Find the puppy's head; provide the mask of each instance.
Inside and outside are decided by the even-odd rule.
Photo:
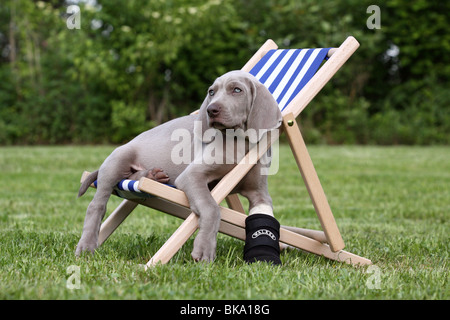
[[[206,97],[200,109],[200,118],[202,122],[202,137],[205,130],[213,128],[220,130],[233,129],[241,129],[245,131],[249,129],[257,130],[278,128],[282,120],[281,113],[275,100],[266,87],[260,83],[257,79],[247,72],[241,71],[231,71],[216,79],[214,83],[209,87]]]

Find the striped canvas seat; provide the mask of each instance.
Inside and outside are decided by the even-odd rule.
[[[261,83],[265,85],[272,94],[277,102],[281,111],[285,110],[284,109],[314,75],[326,57],[330,48],[324,49],[288,49],[270,50],[249,72],[258,79]]]
[[[132,200],[136,200],[150,198],[154,197],[153,195],[145,192],[142,192],[139,188],[139,180],[122,179],[116,186],[113,191],[114,194],[122,198]],[[97,179],[93,184],[96,189],[97,187]],[[175,188],[175,186],[168,184],[165,185]]]
[[[133,180],[125,179],[120,181],[114,189],[114,194],[120,197],[127,199],[143,199],[153,197],[152,195],[141,191],[138,187],[139,181],[137,180]],[[97,188],[97,180],[93,183],[95,188]]]

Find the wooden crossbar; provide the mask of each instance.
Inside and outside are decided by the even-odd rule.
[[[330,259],[351,264],[358,264],[362,265],[371,264],[370,260],[356,255],[343,250],[337,252],[333,252],[329,245],[322,243],[318,241],[289,230],[285,227],[280,227],[280,242],[317,255],[322,255]],[[189,204],[187,197],[181,190],[175,189],[146,178],[141,178],[139,185],[140,191],[148,192],[158,197],[188,208]],[[248,216],[230,208],[220,207],[221,213],[221,220],[233,225],[245,228],[245,220]],[[146,266],[150,266],[159,262],[164,263],[168,261],[162,260],[157,260],[152,258]],[[188,221],[182,231],[191,230],[188,226],[192,224],[192,220],[185,220]],[[167,247],[165,249],[171,249]]]

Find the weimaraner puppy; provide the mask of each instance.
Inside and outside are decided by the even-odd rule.
[[[142,133],[126,144],[115,149],[107,158],[96,172],[92,173],[80,186],[79,196],[83,195],[91,183],[97,179],[97,190],[87,210],[82,235],[76,250],[77,255],[84,251],[94,252],[98,245],[98,237],[100,226],[106,210],[106,204],[115,186],[121,179],[132,178],[136,179],[146,176],[161,182],[169,182],[186,193],[191,208],[199,217],[199,231],[194,241],[192,256],[194,260],[212,261],[215,257],[216,245],[216,238],[220,222],[220,208],[211,196],[210,187],[219,180],[234,167],[239,159],[239,152],[232,152],[234,161],[230,161],[230,146],[218,159],[216,150],[225,150],[230,140],[224,137],[231,132],[248,132],[252,130],[274,129],[280,127],[282,117],[276,102],[268,90],[255,78],[247,72],[239,71],[231,71],[216,79],[209,89],[198,113],[175,119]],[[262,162],[258,162],[232,191],[248,197],[250,214],[261,213],[272,214],[272,200],[267,189],[267,175],[261,174]],[[187,132],[192,139],[188,147],[182,150],[192,153],[191,161],[174,161],[174,155],[179,156],[180,142],[173,136],[174,132]],[[195,145],[201,145],[200,152],[195,152]],[[245,149],[249,148],[248,138]],[[235,144],[240,139],[233,139]]]

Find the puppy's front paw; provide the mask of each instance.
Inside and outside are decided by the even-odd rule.
[[[200,232],[194,240],[194,248],[191,254],[192,258],[196,261],[202,261],[211,262],[215,259],[216,253],[216,237],[209,237],[202,235]]]
[[[97,243],[97,241],[88,241],[81,239],[80,238],[79,244],[78,242],[75,254],[78,258],[83,252],[89,252],[93,255],[98,246]]]

